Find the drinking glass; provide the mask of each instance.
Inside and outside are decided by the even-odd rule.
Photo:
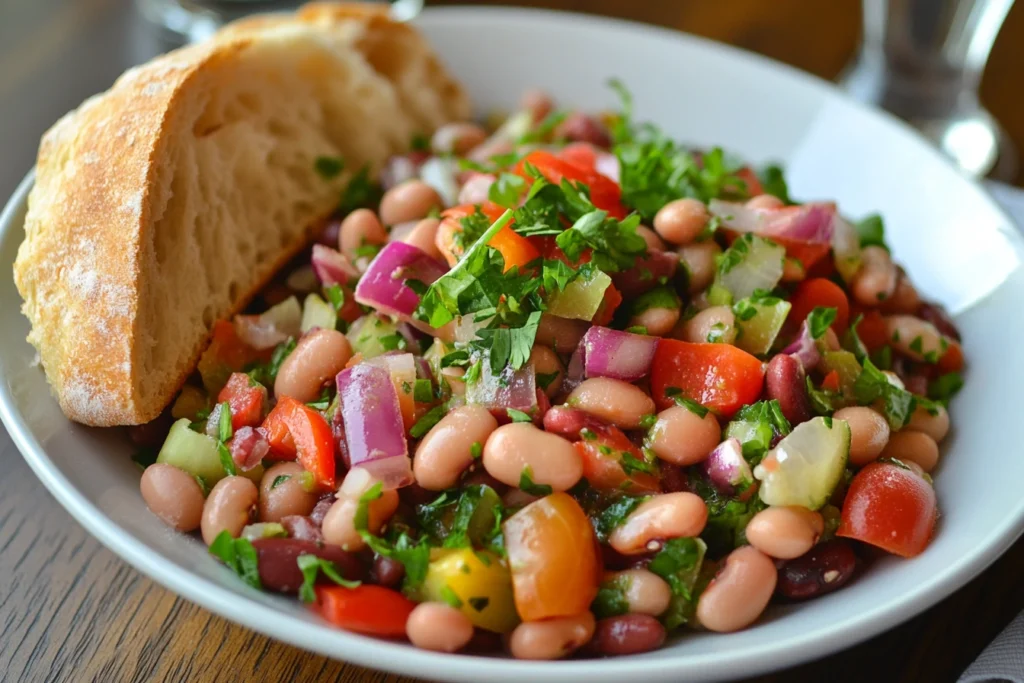
[[[1009,139],[992,116],[981,105],[978,98],[979,83],[993,43],[1014,0],[863,0],[864,39],[856,59],[841,78],[841,84],[856,98],[882,107],[908,121],[933,141],[967,173],[977,177],[988,176],[1011,180],[1016,173],[1017,155]]]
[[[135,0],[143,15],[166,32],[169,37],[188,42],[198,42],[210,36],[222,24],[252,13],[279,12],[293,10],[302,4],[304,0]],[[422,9],[425,0],[390,0],[392,14],[396,19],[404,21],[414,18]],[[379,2],[388,2],[388,0],[375,0]]]

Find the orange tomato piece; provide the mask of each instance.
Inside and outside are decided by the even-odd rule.
[[[540,499],[525,507],[504,522],[503,527],[508,563],[512,574],[514,597],[517,612],[524,621],[575,615],[587,611],[598,590],[601,569],[596,538],[589,519],[576,501],[566,493],[556,493]]]
[[[531,242],[514,231],[510,224],[498,232],[487,244],[501,253],[505,263],[504,270],[508,271],[513,267],[521,268],[531,261],[539,257],[540,253]],[[456,206],[442,212],[442,225],[438,231],[445,229],[454,233],[462,231],[461,219],[473,215],[478,208],[492,223],[502,216],[506,209],[492,202],[488,201],[480,205],[468,204]],[[451,252],[455,260],[462,252],[452,245]],[[454,265],[454,260],[448,259],[450,265]]]

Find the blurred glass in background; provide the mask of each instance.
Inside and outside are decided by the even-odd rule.
[[[300,0],[135,0],[142,14],[173,36],[178,36],[186,42],[197,42],[209,36],[222,24],[252,13],[277,12],[293,10],[304,2]],[[424,0],[390,0],[392,15],[403,21],[413,18],[422,10]],[[389,2],[389,0],[376,0],[378,2]]]
[[[864,41],[855,62],[840,80],[843,86],[856,98],[880,106],[905,119],[931,139],[967,173],[979,177],[988,175],[1009,181],[1016,175],[1017,155],[1008,137],[995,120],[980,104],[978,94],[982,73],[997,35],[1014,0],[863,0]]]

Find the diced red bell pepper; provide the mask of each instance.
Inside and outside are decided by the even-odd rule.
[[[591,201],[596,208],[607,211],[610,216],[621,219],[625,217],[628,212],[621,202],[621,190],[615,182],[594,170],[557,156],[545,150],[535,150],[518,162],[514,168],[514,173],[525,178],[529,178],[524,166],[528,163],[537,169],[545,179],[554,184],[559,184],[563,178],[570,181],[583,184],[588,187]]]
[[[621,490],[636,494],[656,493],[660,492],[660,479],[656,474],[640,471],[623,464],[632,461],[635,465],[643,467],[645,461],[641,452],[620,429],[610,425],[592,425],[574,445],[583,463],[583,475],[593,487],[603,490]],[[627,475],[627,468],[632,470]]]
[[[764,194],[764,189],[759,179],[754,171],[748,165],[737,171],[735,175],[745,182],[748,195],[752,197]]]
[[[233,431],[243,426],[249,426],[254,427],[260,424],[263,417],[264,406],[267,400],[267,389],[251,379],[248,374],[235,372],[231,375],[227,383],[218,395],[218,403],[228,402],[231,410]]]
[[[341,628],[367,635],[398,638],[405,636],[408,617],[415,607],[415,603],[396,591],[376,585],[363,584],[354,588],[332,585],[317,585],[315,589],[317,598],[314,609],[320,613],[326,620]]]
[[[882,315],[875,309],[862,309],[858,312],[863,316],[856,329],[857,335],[869,352],[873,352],[886,346],[889,342],[887,325]]]
[[[593,318],[592,323],[599,326],[604,326],[610,323],[617,309],[623,301],[622,295],[614,284],[610,284],[604,293],[604,297],[598,309]]]
[[[833,330],[839,335],[845,332],[849,324],[850,306],[847,296],[841,287],[826,279],[816,278],[803,281],[798,285],[791,299],[792,307],[788,316],[787,322],[791,321],[794,326],[802,323],[815,307],[828,307],[835,308],[837,312],[836,318],[832,325]]]
[[[652,365],[651,376],[652,397],[660,411],[674,405],[674,399],[665,393],[670,387],[678,388],[683,395],[711,409],[724,418],[729,418],[743,405],[755,402],[761,394],[764,381],[765,366],[758,358],[730,344],[693,343],[664,338],[659,341]]]
[[[334,442],[332,430],[320,413],[291,397],[282,397],[262,425],[267,434],[271,447],[271,454],[268,459],[290,460],[297,459],[304,469],[312,473],[316,482],[325,489],[332,490],[336,488],[336,468]]]
[[[505,272],[516,266],[521,268],[531,261],[539,257],[540,253],[531,242],[514,231],[510,223],[497,233],[487,244],[501,253],[505,263]],[[457,232],[462,230],[460,219],[473,215],[478,208],[492,223],[502,216],[506,209],[493,202],[487,201],[480,205],[470,204],[459,205],[445,210],[442,214],[442,220],[449,223]]]
[[[824,377],[821,384],[821,388],[833,392],[838,392],[840,388],[840,378],[838,373],[836,370],[832,370]]]

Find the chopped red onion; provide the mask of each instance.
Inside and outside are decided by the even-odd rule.
[[[380,181],[383,189],[387,190],[406,181],[417,177],[419,169],[419,164],[410,155],[403,155],[399,156],[393,156],[386,161],[380,175]]]
[[[289,538],[323,543],[324,539],[319,525],[311,517],[299,515],[289,515],[281,518],[280,523],[288,534]]]
[[[319,244],[314,244],[312,251],[311,264],[317,277],[324,286],[329,286],[333,284],[344,284],[358,279],[359,273],[344,255],[335,249]]]
[[[322,496],[317,502],[310,514],[308,519],[319,528],[322,527],[323,520],[335,501],[335,493],[331,492]]]
[[[492,411],[501,412],[511,408],[530,414],[537,408],[536,383],[533,366],[528,364],[515,372],[509,365],[496,375],[492,374],[489,360],[485,357],[476,362],[482,363],[480,375],[476,381],[467,384],[465,396],[468,403],[482,405]]]
[[[562,390],[569,393],[585,380],[585,348],[581,338],[580,343],[571,355],[567,368],[565,377],[563,381]]]
[[[235,431],[233,436],[227,445],[233,461],[237,469],[244,472],[250,471],[258,465],[270,450],[270,444],[265,431],[261,428],[254,428],[250,426],[242,426]]]
[[[383,368],[363,363],[342,371],[336,379],[351,468],[362,466],[387,489],[399,488],[414,482],[399,401],[390,373]]]
[[[419,169],[419,178],[435,190],[442,199],[445,206],[452,206],[457,203],[460,189],[456,177],[458,168],[454,158],[430,157]]]
[[[437,261],[415,246],[400,242],[392,242],[385,245],[373,260],[355,289],[355,298],[358,303],[373,307],[379,311],[408,322],[419,304],[420,296],[405,284],[407,279],[417,280],[428,286],[445,273],[445,268]]]
[[[254,349],[261,350],[272,348],[291,337],[298,337],[301,333],[302,308],[295,296],[291,296],[259,315],[237,315],[234,320],[235,331],[243,342]]]
[[[714,199],[708,205],[710,213],[720,219],[725,226],[736,231],[753,233],[768,238],[775,237],[816,244],[830,244],[835,230],[834,223],[837,215],[835,203],[817,202],[771,209],[767,208],[752,209],[740,203],[730,202]]]
[[[621,331],[599,326],[591,326],[580,343],[583,349],[585,373],[587,377],[608,377],[628,381],[636,381],[649,373],[658,344],[658,338]]]
[[[635,297],[658,286],[667,279],[674,277],[679,261],[679,256],[676,252],[648,251],[647,256],[638,259],[633,267],[627,270],[612,274],[612,280],[616,287],[624,297],[629,298]]]
[[[796,340],[787,347],[781,352],[792,356],[800,363],[805,373],[816,366],[821,359],[821,354],[815,341],[811,334],[809,326],[805,319],[801,325],[800,332]]]
[[[730,437],[714,448],[702,465],[705,474],[710,482],[722,493],[726,495],[732,495],[738,486],[753,483],[753,475],[749,465],[743,456],[741,444],[738,439]]]
[[[488,200],[490,188],[496,180],[495,175],[476,172],[470,172],[459,191],[458,198],[458,204],[481,204]]]

